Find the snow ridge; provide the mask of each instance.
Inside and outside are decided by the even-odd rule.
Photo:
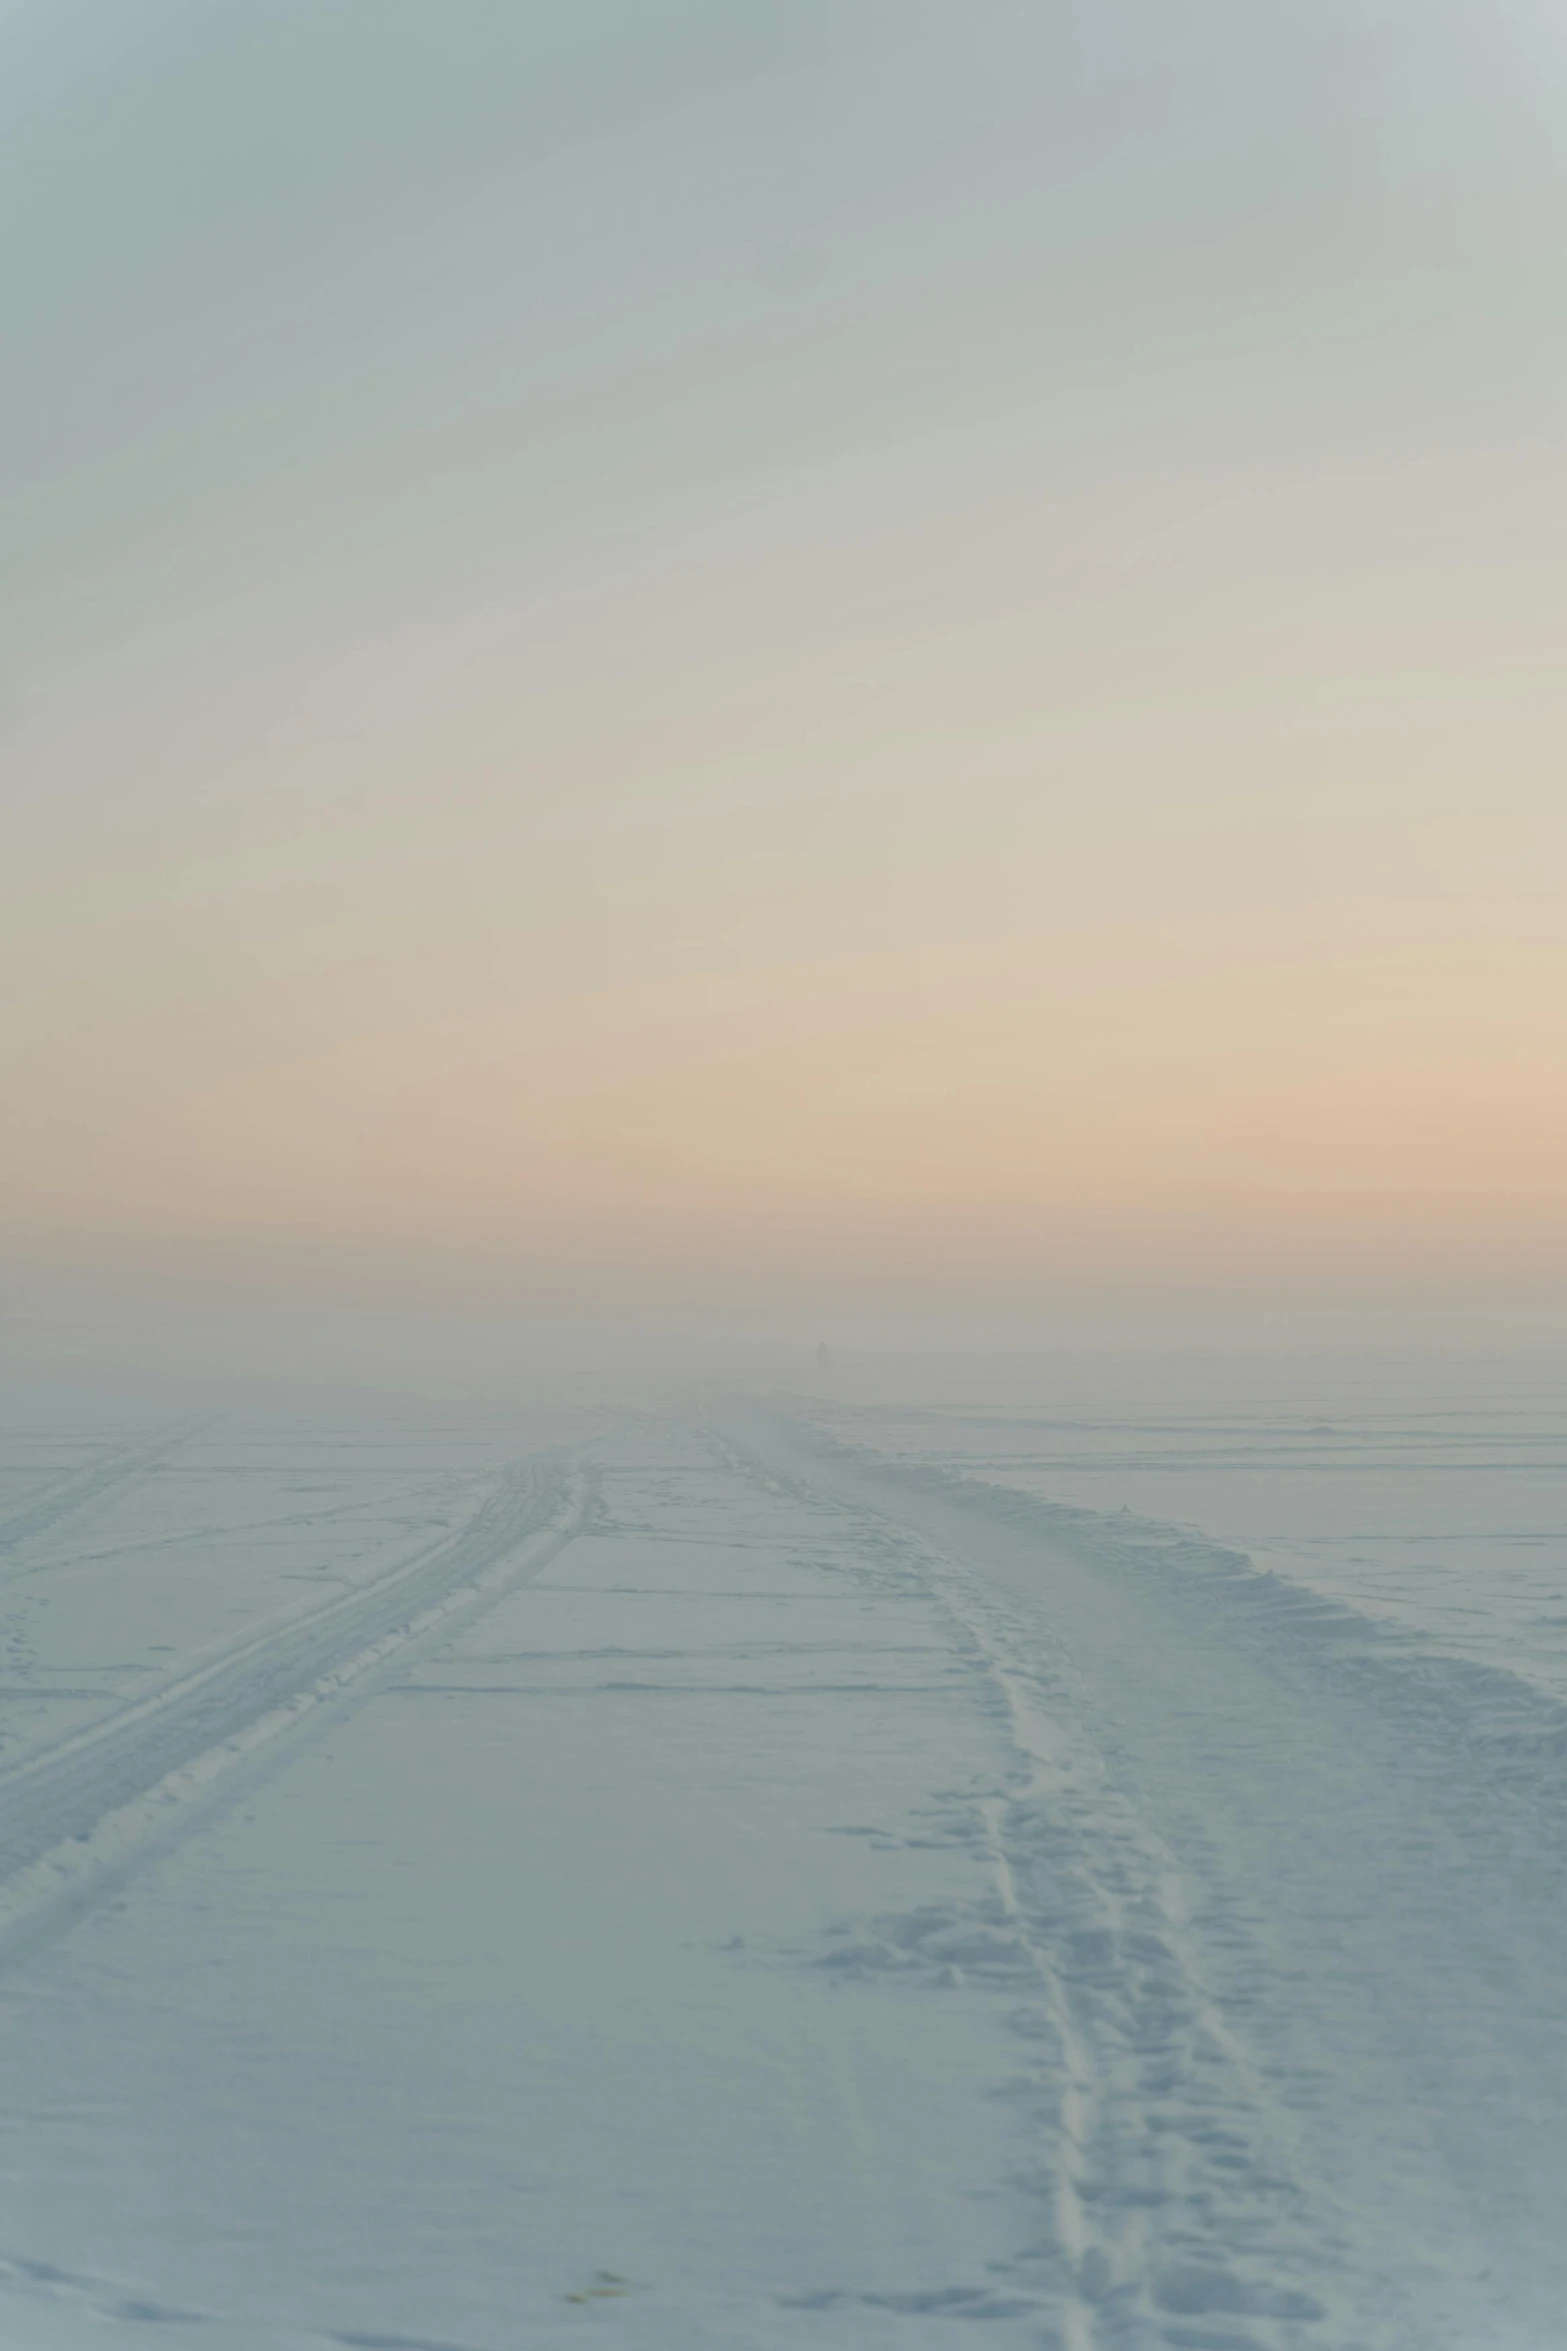
[[[1082,1728],[1072,1665],[951,1554],[872,1510],[839,1503],[854,1527],[855,1547],[893,1588],[916,1584],[939,1602],[1013,1757],[1002,1786],[943,1797],[939,1833],[984,1855],[992,1891],[980,1904],[845,1922],[815,1962],[846,1983],[899,1982],[934,1993],[966,1985],[992,1991],[1020,2048],[1013,2098],[1024,2142],[1016,2175],[1037,2221],[1004,2286],[974,2294],[968,2316],[1049,2318],[1060,2351],[1168,2344],[1170,2351],[1295,2351],[1378,2337],[1348,2333],[1351,2253],[1330,2183],[1311,2174],[1293,2121],[1207,1985],[1174,1857],[1129,1802]]]
[[[1184,1528],[1124,1509],[1112,1514],[1061,1503],[938,1464],[845,1441],[813,1422],[790,1417],[787,1424],[795,1441],[821,1456],[981,1514],[1013,1529],[1042,1535],[1057,1549],[1096,1569],[1154,1581],[1165,1595],[1210,1618],[1223,1611],[1228,1632],[1265,1645],[1278,1667],[1300,1679],[1317,1676],[1344,1693],[1362,1693],[1384,1722],[1399,1723],[1458,1762],[1454,1784],[1491,1818],[1508,1815],[1533,1844],[1567,1867],[1567,1709],[1554,1694],[1506,1667],[1442,1653],[1400,1628],[1257,1565],[1249,1555]]]

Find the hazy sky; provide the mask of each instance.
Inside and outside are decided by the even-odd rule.
[[[1155,1289],[1567,1291],[1567,17],[1556,0],[0,0],[5,846],[0,862],[0,1200],[5,1253],[550,1300],[1110,1297]]]

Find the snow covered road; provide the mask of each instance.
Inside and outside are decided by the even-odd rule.
[[[1206,2351],[1543,2351],[1566,2338],[1567,2056],[1559,1757],[1546,1700],[1499,1718],[1494,1668],[1411,1658],[1338,1603],[1124,1515],[1055,1509],[1011,1485],[840,1442],[795,1413],[737,1400],[697,1414],[417,1437],[179,1431],[43,1469],[13,1459],[0,1831],[13,1936],[0,1968],[0,2340],[51,2351],[172,2332],[220,2351],[479,2351],[603,2339],[650,2351],[971,2343]]]
[[[1003,1811],[1001,1841],[1014,1883],[1033,1892],[1032,1945],[1078,2028],[1088,2118],[1061,2154],[1063,2172],[1088,2187],[1080,2276],[1126,2283],[1098,2298],[1091,2325],[1107,2340],[1198,2340],[1153,2326],[1147,2307],[1245,2314],[1249,2341],[1272,2303],[1323,2306],[1307,2341],[1545,2345],[1559,2339],[1567,2295],[1567,2012],[1558,1975],[1563,1939],[1562,1723],[1545,1707],[1524,1730],[1487,1741],[1472,1692],[1485,1675],[1379,1653],[1375,1627],[1218,1551],[1124,1540],[1105,1518],[1062,1524],[1014,1493],[815,1443],[808,1432],[753,1419],[742,1438],[757,1458],[911,1531],[965,1578],[1013,1707],[1021,1772]]]

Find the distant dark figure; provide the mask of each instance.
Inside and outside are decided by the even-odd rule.
[[[819,1344],[816,1354],[817,1367],[819,1371],[825,1371],[831,1368],[832,1359],[827,1344],[824,1342]]]

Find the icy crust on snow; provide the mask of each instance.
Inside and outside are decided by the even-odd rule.
[[[803,1415],[796,1407],[788,1413],[790,1427],[822,1456],[896,1478],[912,1490],[947,1500],[1020,1532],[1034,1532],[1084,1563],[1123,1577],[1158,1578],[1193,1607],[1233,1611],[1247,1636],[1270,1644],[1299,1669],[1317,1661],[1342,1691],[1359,1683],[1384,1720],[1403,1719],[1449,1748],[1473,1787],[1523,1809],[1543,1848],[1559,1844],[1567,1860],[1567,1703],[1519,1663],[1505,1666],[1443,1651],[1440,1634],[1404,1594],[1399,1612],[1368,1613],[1234,1547],[1123,1506],[1111,1513],[1053,1500],[1012,1481],[1020,1465],[1008,1461],[992,1476],[840,1434],[818,1411]],[[1484,1613],[1487,1586],[1470,1586],[1470,1611]],[[1567,1585],[1548,1587],[1557,1599],[1567,1600]],[[1524,1630],[1513,1636],[1514,1653],[1522,1649]]]

